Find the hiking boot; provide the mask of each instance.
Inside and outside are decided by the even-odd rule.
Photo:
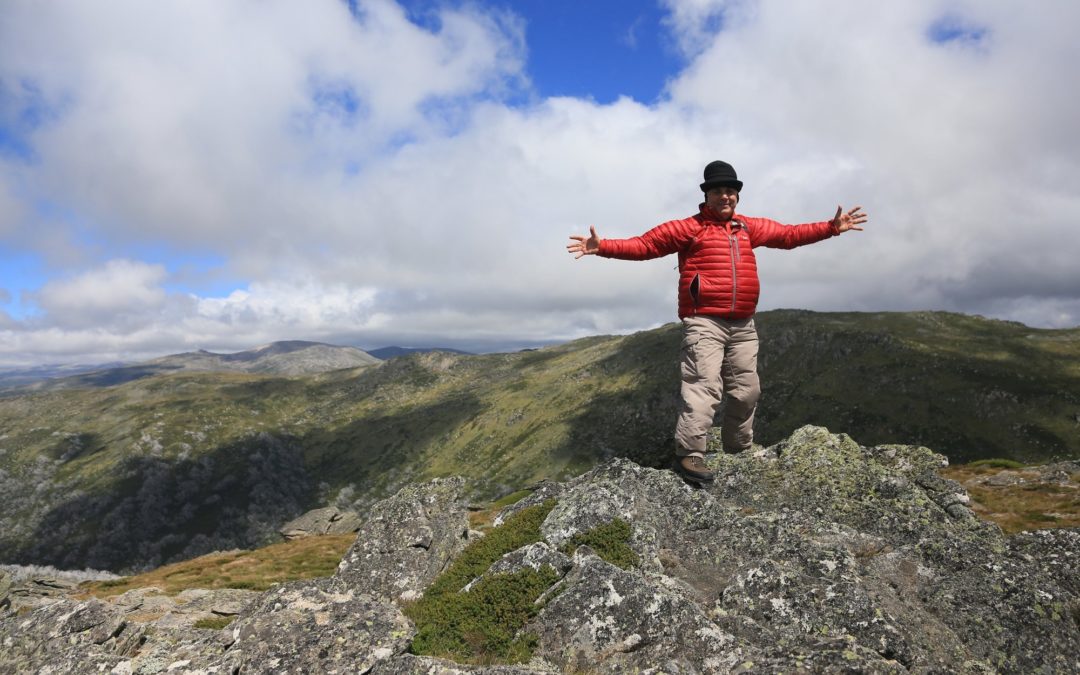
[[[715,473],[708,468],[703,458],[695,455],[681,457],[676,457],[674,461],[674,470],[685,479],[698,483],[710,483],[714,481],[715,477]]]

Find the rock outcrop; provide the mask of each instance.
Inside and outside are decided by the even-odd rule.
[[[393,496],[374,505],[354,544],[343,558],[333,579],[338,587],[354,589],[389,601],[408,601],[416,598],[467,544],[468,520],[463,498],[464,481],[459,478],[435,479],[428,484],[407,486]]]
[[[821,428],[805,427],[775,446],[750,453],[710,457],[719,479],[707,490],[691,488],[671,473],[616,458],[564,483],[547,483],[500,515],[499,522],[530,506],[556,500],[540,527],[541,539],[503,556],[482,576],[550,565],[560,580],[539,598],[540,609],[523,630],[535,636],[532,661],[508,665],[465,665],[408,652],[415,628],[402,612],[470,542],[460,479],[445,479],[406,488],[373,509],[333,578],[289,583],[253,597],[225,629],[207,630],[137,620],[123,602],[60,600],[19,615],[8,609],[0,620],[0,672],[228,673],[273,672],[469,673],[640,672],[644,673],[905,672],[1080,672],[1080,529],[1043,530],[1008,537],[970,513],[962,486],[937,475],[945,459],[927,449],[908,446],[867,447]],[[625,568],[609,563],[587,544],[565,549],[581,535],[617,520],[630,524],[627,542],[637,562]]]
[[[359,530],[363,522],[359,514],[351,510],[343,510],[330,506],[308,512],[282,526],[279,531],[283,538],[288,541],[311,536],[348,534]]]

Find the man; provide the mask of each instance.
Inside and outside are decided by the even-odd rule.
[[[753,319],[759,296],[759,283],[753,248],[760,246],[789,249],[823,240],[850,230],[861,230],[868,217],[858,205],[845,213],[840,206],[831,220],[799,225],[783,225],[774,221],[735,213],[743,184],[730,164],[716,160],[705,167],[702,188],[706,199],[695,216],[663,223],[640,236],[628,239],[601,239],[590,225],[590,236],[574,235],[566,249],[577,258],[587,255],[633,260],[651,259],[675,253],[679,254],[678,314],[685,327],[680,356],[682,407],[676,424],[674,469],[689,481],[700,484],[712,482],[716,476],[705,463],[706,437],[724,395],[728,395],[720,434],[725,452],[740,452],[751,447],[754,415],[761,390],[757,370],[758,339]]]

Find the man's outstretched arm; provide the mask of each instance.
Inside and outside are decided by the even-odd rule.
[[[742,219],[750,226],[750,234],[753,245],[784,249],[790,249],[814,243],[843,233],[850,230],[863,231],[861,225],[867,222],[868,217],[859,205],[845,212],[839,205],[836,214],[831,220],[795,225],[786,225],[764,218],[747,218]]]
[[[576,242],[567,245],[567,249],[570,254],[576,254],[574,259],[578,259],[586,255],[594,255],[598,253],[600,246],[600,239],[597,234],[594,226],[590,226],[590,236],[586,237],[583,235],[571,235],[570,238]]]
[[[687,223],[697,223],[690,221],[670,221],[659,225],[639,236],[625,239],[602,239],[598,236],[594,227],[590,225],[590,236],[574,235],[570,237],[574,242],[567,246],[568,252],[575,255],[575,259],[588,255],[627,260],[648,260],[664,256],[683,249],[687,245],[690,235],[690,227]]]

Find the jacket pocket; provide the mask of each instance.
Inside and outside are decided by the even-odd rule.
[[[689,292],[694,305],[696,307],[700,305],[700,287],[701,283],[700,274],[695,274],[689,286]]]

